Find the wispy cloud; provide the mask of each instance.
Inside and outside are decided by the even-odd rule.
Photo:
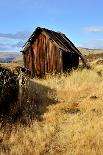
[[[0,37],[4,38],[15,39],[27,39],[30,35],[31,33],[27,31],[20,31],[22,32],[12,33],[0,33]]]
[[[24,44],[26,40],[27,40],[31,33],[27,31],[20,31],[22,32],[12,33],[0,33],[0,52],[15,51],[13,52],[18,51],[19,52]]]
[[[84,32],[93,33],[98,33],[103,32],[103,26],[97,26],[99,27],[92,26],[90,27],[88,27],[84,28]]]
[[[17,47],[18,48],[23,47],[24,43],[23,41],[20,41],[16,43],[11,45],[11,47]]]
[[[24,44],[24,42],[22,41],[17,41],[19,42],[11,43],[0,43],[0,52],[6,52],[11,51],[16,52],[14,51],[18,52],[17,51],[19,52]]]
[[[0,51],[5,51],[10,50],[10,45],[2,43],[0,43]]]
[[[86,42],[83,42],[81,45],[81,47],[94,48],[99,49],[103,49],[103,39],[100,39],[96,40],[90,40]]]

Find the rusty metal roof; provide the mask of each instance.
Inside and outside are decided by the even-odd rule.
[[[74,44],[66,37],[66,35],[60,32],[56,32],[51,30],[49,30],[45,28],[37,27],[36,29],[32,34],[23,47],[24,49],[24,51],[31,45],[33,41],[35,41],[38,36],[39,36],[42,31],[44,31],[57,45],[58,43],[59,48],[63,49],[64,51],[71,52],[75,52],[79,54],[80,55],[81,55],[80,51],[76,48]]]

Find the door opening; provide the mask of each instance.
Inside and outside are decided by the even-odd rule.
[[[72,69],[76,69],[78,67],[79,63],[79,55],[76,53],[72,53],[63,51],[62,55],[63,63],[63,71],[66,72],[72,70]]]

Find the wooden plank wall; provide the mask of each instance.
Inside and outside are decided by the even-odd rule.
[[[33,70],[32,68],[34,67],[34,73],[35,71],[34,75],[38,76],[42,76],[48,73],[56,73],[61,72],[63,71],[62,58],[62,51],[57,47],[56,46],[53,42],[52,40],[42,33],[41,33],[34,43],[32,45],[32,51],[34,56],[31,56],[31,58],[29,61],[29,54],[31,51],[30,49],[27,55],[26,54],[27,59],[26,63],[29,63],[29,65],[27,65],[30,70]],[[32,59],[33,57],[33,61]],[[33,63],[31,63],[32,61]],[[34,63],[34,66],[33,65]]]
[[[30,48],[24,53],[23,57],[24,55],[24,66],[28,69],[32,71],[32,61],[31,52]]]
[[[29,47],[27,51],[26,50],[23,56],[24,56],[24,66],[30,70],[34,76],[39,76],[41,77],[47,74],[48,73],[59,73],[63,71],[62,56],[62,50],[59,49],[49,37],[42,33],[41,33],[34,43]]]

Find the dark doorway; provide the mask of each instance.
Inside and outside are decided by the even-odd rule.
[[[63,70],[64,72],[69,71],[73,69],[76,69],[78,67],[79,63],[79,55],[76,53],[72,53],[63,51],[62,55],[63,63]]]

